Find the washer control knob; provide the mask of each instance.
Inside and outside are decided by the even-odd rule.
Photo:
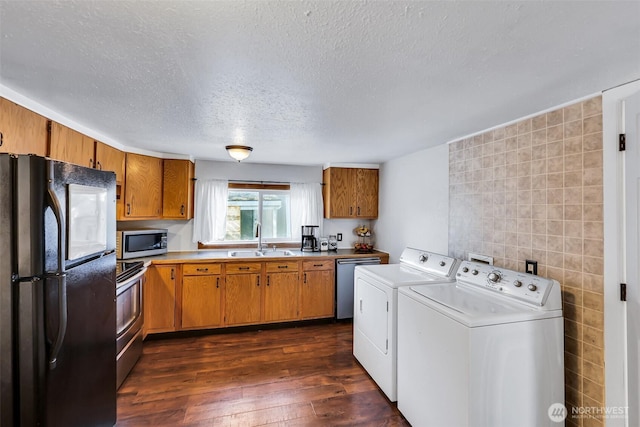
[[[423,263],[427,261],[428,258],[427,255],[423,254],[422,253],[419,257],[419,262]]]
[[[491,272],[488,276],[489,281],[496,283],[500,281],[501,277],[500,273],[498,272]]]
[[[479,271],[478,273],[478,270],[474,269],[473,271],[472,269],[472,274],[474,275],[478,275]]]
[[[447,264],[443,261],[440,261],[439,265],[441,266],[445,266]]]
[[[529,283],[528,288],[531,291],[535,291],[537,290],[537,286],[534,284],[530,284]]]
[[[469,271],[469,268],[465,266],[465,267],[462,268],[462,270],[465,274],[466,273]]]
[[[519,280],[515,280],[514,282],[514,286],[516,287],[520,287],[522,286],[522,282]]]

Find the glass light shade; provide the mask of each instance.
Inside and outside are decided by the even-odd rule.
[[[239,145],[230,145],[225,147],[228,153],[231,157],[239,162],[247,158],[251,153],[253,149],[252,147]]]

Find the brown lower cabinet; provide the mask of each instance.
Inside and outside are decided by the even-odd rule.
[[[261,280],[262,264],[253,262],[251,263],[230,263],[226,265],[225,314],[225,324],[229,326],[261,323],[261,302],[262,301]]]
[[[335,259],[304,260],[299,258],[282,260],[223,262],[189,262],[182,264],[154,264],[148,269],[144,292],[145,334],[185,330],[203,329],[326,318],[333,318],[335,310]]]
[[[221,273],[221,264],[183,264],[181,314],[181,326],[183,329],[220,327],[223,323],[222,298],[224,286],[224,278]]]
[[[146,276],[146,281],[143,290],[143,294],[144,302],[143,306],[144,314],[144,334],[153,333],[175,331],[176,286],[178,273],[178,265],[152,265],[147,269]]]
[[[332,260],[325,260],[321,261],[303,261],[303,278],[302,276],[300,303],[301,319],[307,319],[329,317],[334,316],[335,294],[335,280],[334,276],[335,262]]]
[[[265,263],[266,277],[266,283],[264,291],[264,314],[263,318],[264,322],[290,321],[298,319],[299,312],[298,307],[299,275],[298,261],[289,262],[283,261],[281,262],[269,262]]]

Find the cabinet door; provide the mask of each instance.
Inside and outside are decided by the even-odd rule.
[[[5,153],[47,155],[48,125],[48,119],[6,99],[0,97],[0,152]]]
[[[100,142],[96,140],[95,145],[95,153],[96,169],[115,172],[116,176],[116,183],[120,185],[123,183],[125,171],[125,153],[122,151]]]
[[[356,190],[356,197],[357,201],[356,214],[357,218],[377,218],[378,214],[378,191],[379,173],[378,169],[357,169]]]
[[[93,139],[61,124],[51,121],[50,134],[49,157],[53,159],[76,164],[87,167],[94,168],[95,162],[94,163],[95,148]]]
[[[298,299],[299,275],[297,271],[296,272],[278,273],[267,273],[266,278],[264,320],[265,322],[295,320],[298,316]]]
[[[144,327],[147,332],[160,332],[173,331],[175,328],[175,305],[176,287],[177,267],[174,265],[153,265],[147,271],[147,279],[144,289]]]
[[[248,274],[231,274],[226,276],[225,300],[225,321],[226,325],[235,325],[259,323],[261,319],[261,301],[260,274],[250,273]]]
[[[194,169],[194,165],[191,161],[187,160],[165,159],[163,173],[163,217],[170,219],[190,219],[193,217]]]
[[[221,275],[203,275],[201,276],[183,276],[182,297],[182,328],[213,327],[220,326],[222,323],[221,299],[223,286],[223,279]]]
[[[124,215],[125,219],[149,219],[161,217],[162,211],[162,192],[163,170],[163,160],[158,158],[130,153],[126,153],[126,167]]]
[[[335,290],[334,281],[334,270],[313,270],[303,272],[303,276],[301,288],[300,309],[302,319],[329,317],[334,317],[334,294]]]
[[[328,168],[323,171],[323,180],[325,184],[323,188],[325,211],[325,218],[348,218],[355,216],[356,204],[355,184],[356,176],[356,169],[348,168]]]

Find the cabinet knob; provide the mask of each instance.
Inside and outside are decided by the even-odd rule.
[[[271,276],[267,275],[267,286],[270,286],[270,277]]]
[[[216,288],[219,288],[219,282],[220,278],[218,276],[216,279]]]
[[[127,215],[131,215],[131,204],[129,203],[127,203]]]
[[[181,206],[180,210],[180,214],[182,217],[185,213],[185,208],[184,204],[182,205]]]
[[[3,144],[3,134],[4,133],[0,132],[0,146],[4,145]]]
[[[102,166],[100,162],[98,161],[96,164],[96,168],[100,170],[102,170]]]

